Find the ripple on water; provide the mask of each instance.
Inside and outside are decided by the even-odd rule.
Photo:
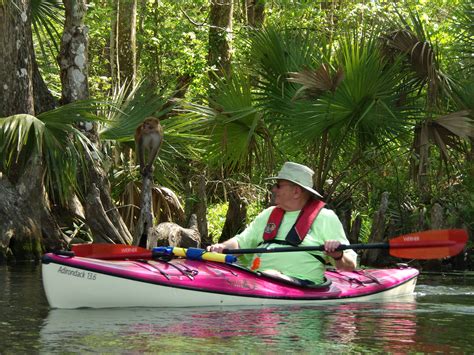
[[[471,286],[455,286],[457,287],[449,286],[442,286],[422,285],[418,285],[415,289],[415,294],[418,298],[418,296],[422,296],[437,295],[435,296],[447,295],[474,296],[474,288]]]

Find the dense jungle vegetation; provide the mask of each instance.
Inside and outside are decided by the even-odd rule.
[[[464,228],[472,235],[474,228],[474,124],[473,36],[474,8],[470,0],[399,1],[181,0],[0,0],[1,53],[0,66],[0,260],[36,259],[46,250],[67,247],[68,243],[82,241],[133,243],[139,216],[141,176],[135,161],[134,129],[148,116],[158,117],[164,129],[164,142],[155,165],[152,198],[154,224],[171,221],[186,227],[190,214],[197,214],[202,245],[231,237],[270,201],[266,177],[274,175],[285,160],[306,164],[316,172],[314,184],[341,219],[351,241],[376,241],[409,232],[431,229]],[[464,254],[449,262],[452,268],[472,268],[472,241]]]

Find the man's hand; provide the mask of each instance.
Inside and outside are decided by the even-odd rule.
[[[223,249],[227,248],[225,247],[227,246],[223,243],[216,243],[218,244],[214,244],[207,247],[207,251],[219,253],[222,253]]]
[[[219,243],[213,244],[207,247],[206,250],[211,252],[222,253],[224,249],[238,249],[239,247],[238,243],[235,237],[232,238],[222,243]]]
[[[331,240],[327,241],[326,241],[324,245],[325,253],[336,260],[340,260],[343,256],[343,251],[339,251],[335,250],[342,244],[339,241]]]

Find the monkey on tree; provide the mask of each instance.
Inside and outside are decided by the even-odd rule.
[[[158,118],[152,117],[148,117],[136,128],[135,135],[136,148],[141,174],[144,175],[151,174],[154,168],[153,163],[160,149],[163,139],[163,129]],[[145,160],[145,153],[147,153],[147,157]]]

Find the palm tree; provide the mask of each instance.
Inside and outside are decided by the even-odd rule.
[[[146,84],[133,88],[128,96],[116,95],[114,103],[102,103],[95,101],[78,101],[41,114],[36,117],[29,115],[16,115],[0,119],[0,152],[1,162],[0,169],[11,181],[22,175],[32,158],[38,159],[42,170],[38,172],[46,189],[42,200],[45,206],[60,206],[62,211],[69,210],[75,205],[70,202],[77,196],[80,203],[84,203],[85,193],[90,181],[86,167],[91,160],[98,165],[109,166],[111,181],[116,187],[113,195],[126,206],[134,204],[120,196],[138,184],[139,174],[132,160],[118,161],[110,167],[110,159],[102,158],[110,153],[109,147],[133,143],[134,128],[146,117],[153,114],[162,118],[171,110],[171,106],[163,110],[168,101],[167,96],[154,94]],[[159,161],[160,168],[155,170],[155,177],[164,185],[183,191],[182,181],[179,177],[179,171],[184,168],[180,163],[192,158],[197,159],[204,138],[196,133],[196,126],[200,126],[199,120],[176,116],[165,120],[163,124],[166,133],[165,142]],[[157,221],[182,220],[182,208],[176,194],[167,187],[153,187]],[[76,127],[79,122],[95,123],[101,125],[100,136],[104,143],[104,151],[99,151],[84,133]],[[127,243],[107,234],[95,235],[90,237],[97,241],[118,242]],[[94,223],[83,213],[77,211],[71,211],[84,223]],[[136,221],[136,211],[128,224],[131,231]],[[63,242],[68,243],[71,239],[62,233]],[[130,212],[123,208],[123,216]]]
[[[409,108],[397,105],[402,75],[399,61],[385,59],[380,46],[377,32],[349,34],[335,38],[330,44],[326,36],[269,28],[255,36],[254,57],[258,59],[257,64],[258,82],[257,105],[276,140],[280,141],[280,148],[290,157],[295,158],[313,167],[316,172],[315,185],[330,200],[343,181],[347,189],[346,198],[358,180],[350,174],[356,164],[374,163],[375,153],[384,148],[393,149],[393,142],[414,123],[408,117]]]
[[[101,120],[90,111],[96,107],[88,102],[83,102],[64,106],[60,108],[34,116],[23,114],[0,118],[0,171],[5,175],[0,179],[5,195],[1,207],[5,216],[1,228],[6,228],[11,233],[3,233],[4,238],[14,238],[16,249],[11,251],[18,257],[38,257],[43,247],[50,249],[64,246],[70,239],[61,232],[51,211],[57,205],[67,207],[72,206],[71,199],[74,195],[83,196],[83,184],[87,183],[84,172],[86,158],[100,162],[101,154],[92,147],[90,140],[74,126],[78,121],[93,122]],[[3,240],[1,245],[12,246],[11,240]],[[45,236],[45,240],[38,239],[41,235]]]
[[[158,167],[154,172],[154,181],[159,181],[160,185],[152,184],[149,191],[154,219],[158,222],[173,221],[183,224],[185,217],[182,205],[175,192],[185,192],[182,174],[189,170],[188,164],[190,160],[198,160],[205,137],[198,133],[203,120],[186,116],[169,115],[175,105],[172,98],[176,94],[163,92],[155,93],[153,87],[144,81],[129,89],[125,86],[119,87],[111,98],[111,104],[102,114],[108,118],[107,123],[100,131],[101,140],[105,141],[108,154],[113,158],[113,163],[109,169],[111,182],[114,187],[113,195],[119,205],[121,215],[124,219],[136,243],[143,232],[143,226],[137,225],[140,214],[140,198],[144,193],[145,180],[141,185],[139,170],[136,166],[132,151],[135,145],[133,139],[136,127],[149,115],[160,119],[165,132],[164,143],[157,160]]]
[[[205,118],[210,126],[209,131],[211,143],[207,146],[209,163],[225,172],[224,176],[230,176],[233,171],[246,172],[252,179],[252,166],[258,165],[260,173],[264,174],[274,169],[275,157],[296,159],[313,167],[317,171],[315,185],[322,192],[328,180],[332,180],[325,195],[330,198],[340,184],[351,177],[350,171],[354,164],[369,161],[374,155],[369,153],[388,145],[409,126],[404,109],[397,106],[400,77],[399,63],[385,61],[378,43],[376,33],[360,37],[348,36],[339,40],[336,53],[332,55],[333,47],[322,38],[314,46],[316,36],[302,32],[290,31],[269,27],[255,34],[252,39],[252,55],[256,65],[245,72],[255,73],[253,77],[242,73],[226,81],[221,81],[216,98],[211,107],[193,106],[194,112]],[[241,213],[228,214],[228,219],[235,218]],[[235,199],[238,208],[241,204],[238,198],[230,198],[231,203]]]
[[[252,91],[251,78],[242,73],[236,71],[232,77],[218,80],[216,93],[209,107],[200,105],[190,105],[189,109],[192,115],[204,119],[202,131],[209,136],[209,142],[206,147],[206,155],[205,160],[210,169],[210,176],[215,177],[224,185],[224,198],[230,201],[225,224],[219,240],[225,240],[242,230],[245,226],[247,201],[243,195],[243,186],[235,179],[238,171],[239,176],[248,176],[245,180],[249,181],[254,173],[265,171],[265,167],[271,166],[273,159],[274,143],[261,114],[256,108],[254,95]]]
[[[472,121],[469,117],[470,113],[465,105],[459,105],[460,96],[456,94],[460,87],[455,78],[445,73],[442,68],[441,49],[436,50],[436,46],[431,40],[423,22],[417,12],[407,7],[405,16],[401,11],[397,11],[399,21],[394,21],[394,25],[399,28],[385,35],[386,47],[403,56],[406,66],[405,70],[413,74],[404,83],[407,91],[412,92],[412,99],[420,102],[423,106],[422,116],[414,129],[414,136],[413,149],[416,160],[412,161],[413,169],[413,175],[419,186],[423,202],[429,202],[431,198],[431,185],[428,180],[430,173],[430,157],[431,145],[438,149],[440,158],[444,161],[446,167],[455,160],[450,159],[450,148],[454,150],[463,150],[464,140],[473,137]],[[469,58],[466,67],[460,70],[469,77]],[[460,30],[459,34],[466,33]],[[463,53],[462,49],[459,53]]]

